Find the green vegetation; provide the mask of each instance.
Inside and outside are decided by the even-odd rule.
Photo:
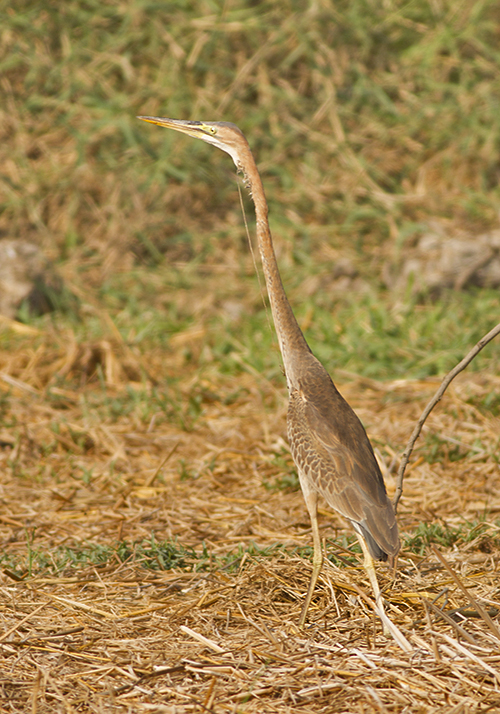
[[[175,570],[190,572],[209,572],[215,570],[221,570],[230,573],[237,572],[244,558],[268,558],[280,552],[288,552],[305,556],[312,556],[312,548],[286,549],[279,545],[263,548],[253,543],[245,547],[241,545],[227,553],[214,555],[203,542],[199,553],[193,548],[186,547],[174,540],[158,541],[153,533],[149,539],[135,542],[121,541],[113,544],[81,543],[70,546],[61,546],[48,550],[42,546],[38,547],[34,543],[36,534],[34,530],[26,533],[26,553],[21,556],[5,553],[0,554],[0,567],[11,579],[19,580],[46,575],[64,575],[69,576],[90,567],[101,568],[126,564],[152,572]]]
[[[381,263],[398,257],[427,227],[429,219],[477,232],[497,225],[500,118],[498,8],[493,0],[470,3],[392,2],[388,5],[361,0],[305,6],[295,2],[200,1],[187,8],[181,3],[67,1],[62,7],[25,0],[12,8],[4,2],[0,38],[0,68],[6,99],[1,111],[0,230],[10,237],[23,236],[41,244],[58,265],[79,298],[75,303],[67,293],[55,320],[70,325],[83,340],[109,334],[109,324],[85,308],[89,302],[107,312],[126,341],[141,350],[168,349],[171,337],[201,320],[208,323],[207,351],[225,373],[241,369],[231,353],[246,351],[253,367],[271,377],[279,375],[279,361],[256,286],[228,157],[207,147],[135,121],[138,113],[237,121],[248,135],[261,165],[276,241],[285,250],[280,262],[293,304],[310,325],[307,331],[314,350],[332,371],[339,367],[376,378],[443,374],[497,319],[497,295],[487,291],[445,295],[441,303],[408,301],[402,306],[380,286]],[[368,294],[337,294],[328,289],[339,255],[350,257],[369,286]],[[471,368],[483,368],[499,358],[499,347],[492,344]],[[242,308],[231,324],[224,318],[223,301],[240,302]],[[197,306],[199,281],[207,283],[214,300]],[[307,290],[308,279],[316,281],[317,290]],[[31,320],[25,308],[19,316]]]
[[[0,238],[25,238],[40,245],[63,279],[65,288],[45,296],[56,310],[36,318],[26,301],[16,317],[41,331],[27,336],[0,330],[0,350],[7,355],[24,353],[19,375],[52,410],[37,449],[17,449],[9,469],[25,481],[60,476],[62,461],[44,471],[43,459],[65,448],[68,459],[98,450],[90,427],[126,422],[139,429],[166,424],[187,433],[195,431],[213,404],[229,407],[245,400],[252,390],[233,379],[247,372],[283,391],[281,361],[248,244],[229,157],[211,148],[137,121],[137,114],[234,121],[246,132],[259,163],[270,206],[270,219],[285,287],[314,352],[334,376],[341,370],[380,380],[444,375],[498,320],[498,290],[445,291],[436,301],[429,296],[395,295],[384,285],[384,266],[393,268],[435,221],[451,234],[463,229],[473,236],[498,226],[500,159],[500,10],[496,0],[465,1],[341,0],[334,2],[219,0],[159,3],[148,0],[69,0],[63,4],[21,0],[14,5],[2,1],[0,13]],[[131,560],[148,569],[236,569],[244,554],[268,556],[256,547],[215,557],[168,542],[144,541],[56,548],[48,554],[28,539],[26,560],[3,554],[2,566],[24,576]],[[455,528],[427,523],[408,539],[406,548],[422,554],[431,542],[446,546],[465,543],[471,532],[484,543],[497,543],[497,536],[479,524]],[[429,463],[459,462],[469,456],[465,448],[430,433],[421,452]],[[297,474],[286,454],[276,454],[264,486],[272,493],[298,488]],[[10,387],[0,393],[0,425],[20,440],[33,438],[16,409],[11,409]],[[468,370],[498,370],[500,341],[481,352]],[[194,482],[204,472],[179,453],[176,468],[179,481]],[[493,392],[468,402],[484,413],[499,415],[500,398]],[[336,282],[340,259],[348,259],[357,278],[340,290]],[[71,479],[92,486],[93,466],[71,465]],[[83,427],[64,414],[76,405],[81,409]],[[339,539],[339,563],[355,542]],[[60,357],[70,343],[75,346],[73,363]],[[248,196],[244,202],[252,234],[253,212]],[[274,407],[267,394],[258,408]],[[114,382],[107,367],[122,370]],[[24,453],[41,463],[26,466]],[[43,369],[59,358],[59,370]],[[491,447],[484,458],[498,459]]]
[[[229,574],[237,572],[244,559],[265,559],[283,553],[304,558],[312,558],[312,547],[284,547],[280,545],[261,547],[254,543],[238,547],[226,553],[212,554],[204,543],[199,550],[184,546],[175,540],[157,540],[153,532],[150,538],[135,542],[121,541],[113,544],[81,543],[70,546],[61,546],[48,550],[35,544],[36,530],[26,532],[26,552],[21,556],[5,552],[0,555],[0,568],[11,578],[18,580],[51,575],[71,575],[91,567],[100,568],[126,564],[153,572],[175,570],[198,572],[224,571]],[[426,554],[431,543],[446,548],[468,544],[483,553],[491,552],[500,546],[500,519],[492,523],[481,520],[454,525],[433,523],[423,523],[404,539],[403,548],[407,555],[414,553],[421,556]],[[361,550],[356,536],[351,533],[345,533],[327,541],[327,558],[339,568],[359,565]]]
[[[429,523],[421,523],[412,535],[406,538],[404,544],[405,549],[418,555],[424,555],[427,551],[428,545],[433,544],[447,548],[454,546],[458,547],[467,544],[473,544],[477,550],[486,553],[498,549],[500,542],[500,520],[496,519],[495,523],[486,523],[484,519],[472,522],[465,522],[456,526],[447,524]]]
[[[199,559],[193,550],[184,548],[177,543],[168,541],[157,542],[153,534],[150,540],[134,543],[120,542],[114,545],[102,545],[93,543],[70,546],[60,546],[47,552],[44,548],[34,546],[34,534],[27,534],[27,556],[19,557],[4,553],[0,557],[0,565],[21,579],[44,574],[69,574],[91,566],[102,567],[113,564],[118,565],[126,562],[143,567],[148,570],[192,569],[193,563]],[[204,565],[207,558],[200,558]]]

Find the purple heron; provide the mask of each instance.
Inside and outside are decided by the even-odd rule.
[[[275,255],[268,219],[268,207],[261,179],[247,140],[236,124],[222,122],[183,121],[157,117],[140,116],[144,121],[175,130],[206,142],[228,153],[232,158],[238,170],[242,172],[255,206],[257,239],[275,327],[283,360],[289,396],[287,420],[289,442],[312,525],[313,547],[313,570],[298,624],[304,624],[323,560],[317,513],[318,497],[322,496],[329,506],[351,522],[359,539],[365,558],[364,564],[373,587],[379,612],[383,608],[375,572],[373,560],[394,562],[399,549],[398,528],[393,507],[387,495],[383,478],[368,437],[358,417],[336,388],[328,373],[311,351],[298,324],[284,290]]]

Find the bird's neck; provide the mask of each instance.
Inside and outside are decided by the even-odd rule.
[[[285,292],[278,267],[268,221],[268,209],[261,180],[252,156],[253,171],[245,172],[248,186],[254,202],[256,214],[256,225],[258,245],[275,327],[282,356],[289,390],[297,385],[297,367],[299,363],[304,363],[298,357],[312,354],[299,326]]]

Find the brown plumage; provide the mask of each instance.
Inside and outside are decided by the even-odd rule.
[[[341,395],[320,363],[311,355],[310,364],[299,379],[299,388],[291,391],[288,413],[288,433],[293,458],[299,469],[329,505],[351,521],[365,539],[373,559],[384,561],[396,554],[398,547],[398,531],[393,509],[388,497],[380,470],[364,428],[356,415]]]
[[[399,549],[398,529],[393,508],[387,496],[383,479],[370,443],[361,422],[336,388],[325,369],[312,353],[300,329],[284,291],[274,251],[267,217],[268,209],[259,173],[247,141],[237,126],[223,122],[195,122],[153,117],[138,117],[148,122],[176,130],[205,141],[229,153],[244,176],[255,206],[258,244],[275,326],[282,355],[289,394],[288,433],[293,458],[298,470],[302,490],[311,519],[314,548],[312,576],[300,618],[300,625],[304,623],[323,559],[317,519],[317,503],[319,494],[335,510],[351,522],[356,531],[365,555],[365,565],[374,589],[379,610],[382,606],[372,559],[393,562]]]

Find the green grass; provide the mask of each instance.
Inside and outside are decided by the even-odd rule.
[[[500,520],[496,520],[493,524],[487,523],[483,519],[470,522],[465,522],[455,526],[447,524],[431,523],[421,523],[412,534],[406,537],[404,543],[404,549],[419,555],[424,555],[427,551],[429,545],[434,544],[445,548],[456,547],[474,542],[475,549],[485,553],[496,551],[500,544]]]
[[[254,280],[229,158],[207,146],[136,121],[136,113],[237,121],[249,136],[263,174],[276,242],[285,248],[281,265],[290,299],[300,318],[314,311],[307,334],[314,351],[334,375],[338,367],[378,379],[423,377],[445,373],[498,319],[497,292],[484,290],[444,295],[439,302],[397,301],[380,286],[381,263],[400,254],[436,219],[475,233],[497,225],[500,153],[499,12],[494,0],[466,3],[391,2],[387,5],[360,0],[305,6],[293,1],[250,3],[246,0],[159,5],[146,0],[125,3],[69,0],[62,9],[24,0],[13,9],[1,4],[0,70],[12,104],[4,106],[0,132],[0,230],[40,242],[70,280],[53,317],[33,321],[38,325],[70,326],[80,340],[110,336],[99,310],[109,313],[126,342],[146,354],[155,349],[168,350],[171,337],[200,321],[209,325],[206,343],[222,374],[239,373],[242,357],[272,380],[281,376],[275,338],[267,324]],[[335,295],[329,288],[339,254],[350,256],[369,286],[368,294]],[[209,275],[215,303],[205,312],[198,310],[195,289]],[[499,347],[491,344],[470,368],[485,369],[499,360]],[[226,300],[242,302],[242,318],[229,323],[219,306]],[[317,277],[320,288],[304,296],[304,282]],[[25,305],[18,317],[33,322]],[[217,281],[211,271],[226,266]],[[420,181],[421,199],[412,198]],[[88,311],[87,300],[100,308]],[[193,357],[186,347],[186,365]]]
[[[234,378],[248,370],[285,391],[280,357],[269,310],[264,310],[247,242],[230,158],[200,143],[136,121],[137,113],[236,122],[244,130],[257,157],[270,207],[270,219],[286,291],[313,350],[337,382],[345,379],[340,370],[380,380],[442,376],[498,321],[498,292],[486,289],[444,293],[436,300],[394,295],[383,286],[383,265],[396,262],[436,220],[451,234],[462,229],[473,235],[498,227],[500,160],[500,13],[497,1],[343,0],[304,4],[293,0],[180,2],[69,0],[63,4],[0,0],[0,73],[4,100],[0,109],[0,237],[23,237],[39,244],[66,281],[64,291],[47,295],[56,311],[37,318],[24,303],[17,318],[41,329],[41,335],[25,337],[0,329],[0,350],[25,355],[48,353],[38,362],[40,395],[56,413],[40,457],[58,449],[57,433],[67,434],[85,454],[92,451],[87,425],[128,420],[144,425],[164,421],[187,432],[195,430],[210,403],[228,405],[246,397]],[[167,541],[75,545],[46,551],[28,538],[25,556],[1,555],[3,567],[23,576],[131,561],[148,570],[238,568],[243,550],[216,557]],[[138,366],[123,388],[108,388],[101,363],[89,375],[79,366],[44,390],[44,361],[65,352],[69,336],[80,346],[106,340],[138,357]],[[480,547],[498,543],[496,534],[473,524],[456,527],[421,525],[405,546],[420,554],[433,542],[449,547],[476,535]],[[288,459],[278,453],[265,486],[272,490],[297,489],[297,476]],[[351,260],[367,290],[334,291],[334,274],[340,257]],[[461,449],[432,435],[421,450],[430,461],[462,460]],[[77,391],[86,432],[72,432],[64,416],[68,398],[53,388]],[[0,426],[19,435],[25,427],[10,406],[11,392],[0,392]],[[467,369],[498,371],[499,341],[489,344]],[[500,400],[495,394],[470,401],[482,411],[499,415]],[[9,465],[18,477],[45,479],[42,457],[37,471],[26,472],[20,461]],[[188,480],[201,476],[187,460],[179,460],[178,478]],[[196,328],[204,332],[199,341],[176,343],[175,338]],[[74,467],[75,479],[91,484],[93,467]],[[244,552],[259,558],[273,554],[253,546]],[[247,196],[245,202],[251,232],[254,212]],[[356,544],[338,541],[341,554]],[[151,366],[155,380],[144,373]]]
[[[310,227],[329,226],[328,241],[339,243],[346,240],[358,249],[387,240],[395,224],[402,237],[428,215],[455,218],[476,227],[496,223],[500,121],[497,75],[500,53],[497,40],[499,17],[495,0],[457,4],[452,0],[437,3],[396,1],[387,6],[365,0],[349,0],[307,8],[292,0],[259,3],[210,1],[161,5],[145,0],[127,3],[69,0],[62,9],[26,0],[12,8],[3,2],[0,69],[17,109],[16,124],[5,123],[2,143],[18,172],[5,168],[0,212],[14,229],[24,225],[31,235],[50,232],[61,257],[101,258],[111,243],[147,262],[157,262],[162,254],[194,256],[207,244],[203,235],[214,228],[223,237],[225,218],[237,211],[227,158],[207,147],[136,121],[137,113],[153,113],[179,117],[234,120],[248,133],[262,166],[275,226],[293,239],[298,251],[316,252],[323,237]],[[389,205],[373,189],[397,198],[414,194],[418,170],[428,165],[428,193],[423,203],[403,200]],[[189,211],[172,187],[189,186]]]
[[[335,370],[340,369],[381,380],[403,378],[415,379],[444,374],[451,369],[498,320],[498,292],[486,289],[445,293],[438,302],[409,300],[404,306],[395,306],[390,294],[382,290],[362,296],[350,295],[342,297],[320,293],[305,299],[300,299],[300,286],[294,287],[294,276],[285,273],[284,280],[300,321],[312,311],[312,317],[305,332],[313,351],[335,378]],[[200,326],[206,328],[201,344],[210,348],[195,358],[201,373],[215,364],[222,375],[233,375],[242,372],[242,360],[271,380],[281,381],[281,360],[270,313],[258,305],[258,285],[256,277],[235,276],[238,282],[213,287],[215,304],[233,300],[241,302],[243,314],[229,321],[223,309],[210,307],[204,312],[197,303],[203,278],[192,274],[192,267],[187,276],[177,275],[167,268],[137,269],[130,275],[118,275],[102,288],[100,303],[120,332],[125,343],[144,355],[160,349],[167,354],[172,349],[170,342],[175,335]],[[29,322],[43,329],[55,320],[71,328],[79,340],[96,340],[110,336],[109,327],[97,314],[84,321],[67,321],[63,315],[34,318]],[[500,342],[494,340],[467,368],[474,371],[494,368],[500,358]],[[12,349],[23,343],[23,339],[0,333],[4,349]],[[139,396],[132,389],[122,395],[130,409]],[[175,380],[169,382],[171,410],[176,399]],[[183,353],[186,366],[194,359],[187,345]],[[248,295],[257,305],[246,311]],[[488,403],[496,409],[493,394]],[[110,415],[116,407],[108,402]],[[187,296],[179,302],[181,292]],[[122,412],[117,401],[117,413]],[[175,283],[182,280],[182,288]]]
[[[238,547],[226,553],[213,555],[204,542],[198,551],[191,547],[187,547],[175,540],[157,540],[153,532],[150,538],[134,542],[122,541],[112,544],[78,543],[47,549],[40,545],[36,545],[36,531],[26,531],[26,552],[22,555],[3,552],[0,556],[0,567],[13,579],[19,580],[45,576],[69,576],[90,567],[100,568],[126,564],[151,572],[178,570],[189,572],[212,572],[220,570],[230,574],[238,570],[244,557],[258,558],[267,558],[287,550],[278,545],[263,548],[254,543]],[[312,553],[311,549],[299,549],[306,556]],[[298,553],[298,549],[289,552]]]
[[[312,309],[313,317],[306,331],[306,336],[315,354],[335,376],[335,369],[343,369],[376,379],[419,378],[444,374],[451,369],[498,320],[498,291],[482,289],[460,293],[448,292],[437,302],[419,303],[413,300],[396,308],[389,293],[380,291],[364,296],[349,295],[343,298],[321,294],[302,300],[291,275],[289,293],[300,321]],[[178,308],[179,289],[159,270],[135,274],[134,295],[120,294],[110,285],[102,300],[126,341],[146,353],[160,346],[168,351],[170,338],[201,323],[208,327],[203,341],[210,349],[198,364],[202,369],[215,361],[222,374],[237,374],[242,370],[241,361],[233,358],[235,353],[269,378],[281,379],[280,358],[270,312],[259,306],[228,323],[222,311],[210,309],[204,315],[193,298],[191,314],[188,307]],[[489,344],[470,366],[471,371],[491,368],[500,360],[500,342]],[[245,285],[249,295],[256,295],[257,279],[242,277],[236,290],[221,285],[219,300],[231,299],[234,293],[245,305],[241,285]],[[137,282],[151,280],[152,272],[158,292],[153,298],[148,287],[141,292]],[[199,282],[192,278],[184,290],[198,294]],[[95,337],[102,333],[103,326],[101,322],[96,327]],[[186,350],[185,359],[189,364],[190,354]],[[148,305],[146,316],[140,309]]]
[[[26,551],[21,555],[4,552],[0,555],[0,567],[11,579],[18,580],[47,576],[69,576],[90,567],[100,568],[127,564],[151,573],[163,571],[176,570],[191,572],[210,572],[223,571],[229,574],[237,572],[243,559],[267,559],[283,553],[304,558],[312,558],[312,548],[308,546],[288,548],[280,545],[261,547],[254,543],[238,547],[226,553],[212,554],[204,542],[198,550],[183,545],[176,540],[157,540],[153,532],[150,538],[135,542],[121,541],[113,544],[77,543],[48,549],[36,543],[36,530],[26,531]],[[475,550],[485,553],[492,552],[500,547],[500,520],[487,524],[484,519],[455,525],[432,523],[422,523],[410,534],[405,535],[403,546],[405,552],[421,556],[427,554],[432,543],[446,549],[472,543]],[[338,567],[357,566],[361,552],[356,536],[350,533],[344,533],[327,541],[327,558]]]
[[[484,398],[480,399],[476,399],[472,398],[468,400],[468,403],[472,404],[481,410],[483,413],[490,414],[497,417],[500,416],[500,395],[495,392],[489,392]]]
[[[440,463],[446,463],[458,461],[466,458],[469,453],[469,448],[461,446],[458,444],[451,444],[440,438],[438,434],[428,434],[425,439],[425,443],[421,451],[426,461],[431,464]]]

